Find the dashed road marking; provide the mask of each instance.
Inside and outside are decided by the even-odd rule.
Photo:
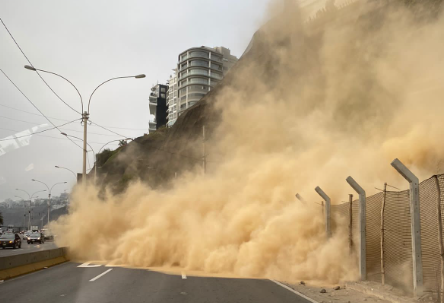
[[[102,265],[98,265],[92,264],[88,262],[84,263],[76,267],[86,268],[90,268],[99,267]]]
[[[105,275],[109,272],[113,270],[111,269],[110,269],[106,271],[101,274],[90,280],[88,281],[92,282],[96,281],[96,280]]]

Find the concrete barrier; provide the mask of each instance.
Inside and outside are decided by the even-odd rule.
[[[45,268],[68,261],[67,252],[67,248],[56,248],[56,249],[27,253],[11,256],[0,257],[0,280],[4,280]]]

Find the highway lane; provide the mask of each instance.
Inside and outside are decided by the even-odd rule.
[[[11,249],[13,248],[0,249],[0,257],[8,256],[17,255],[25,253],[34,252],[51,249],[57,248],[57,247],[53,241],[48,241],[43,244],[27,244],[27,242],[22,240],[22,244],[20,249]]]
[[[308,303],[311,302],[269,280],[235,279],[199,277],[188,277],[184,275],[172,275],[139,269],[131,269],[116,267],[80,267],[75,263],[66,263],[47,269],[0,283],[0,301],[21,303],[27,302],[40,303],[71,302],[75,303],[88,302],[104,303],[123,302],[133,303],[137,302],[166,303],[188,302],[197,303],[212,302],[210,303],[241,302],[268,303],[272,302],[287,303]]]

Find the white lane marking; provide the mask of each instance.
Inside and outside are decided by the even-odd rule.
[[[95,281],[109,272],[113,270],[111,269],[110,269],[106,271],[101,274],[90,280],[88,281],[92,282]]]
[[[269,280],[284,288],[288,290],[305,299],[313,303],[319,303],[319,302],[314,300],[291,288],[279,282],[274,280]]]
[[[187,279],[185,272],[182,272],[181,275],[182,275],[182,279]]]
[[[84,263],[76,267],[88,268],[99,267],[102,265],[98,265],[92,264],[88,262]]]

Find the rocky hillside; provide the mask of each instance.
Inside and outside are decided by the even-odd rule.
[[[260,89],[265,93],[272,91],[286,90],[286,96],[293,87],[281,88],[279,81],[289,75],[299,75],[297,69],[312,70],[311,81],[320,87],[324,87],[322,67],[319,62],[318,51],[323,42],[324,27],[348,24],[362,28],[369,35],[358,38],[363,41],[356,51],[367,51],[367,45],[376,45],[379,41],[372,41],[371,33],[384,23],[385,13],[388,9],[406,5],[412,8],[412,12],[420,18],[429,18],[429,12],[438,12],[437,8],[443,1],[424,1],[426,2],[408,1],[356,1],[342,7],[333,6],[331,1],[327,1],[327,6],[307,22],[301,23],[297,17],[297,11],[286,12],[282,20],[273,19],[262,27],[255,35],[245,53],[220,84],[195,105],[183,113],[171,129],[160,129],[155,132],[136,139],[127,145],[116,150],[102,153],[98,159],[98,184],[103,187],[110,186],[116,193],[124,190],[130,181],[141,179],[153,188],[168,187],[174,177],[187,171],[201,169],[202,159],[202,128],[205,124],[207,140],[211,141],[213,133],[216,132],[222,116],[219,96],[228,90],[240,92],[247,102],[255,102],[248,99],[249,93]],[[245,81],[237,81],[241,77],[255,77],[255,81],[250,85],[245,85]],[[299,60],[300,64],[287,67],[287,60]],[[313,94],[313,98],[322,99],[323,90],[319,88],[319,95]],[[343,113],[339,110],[337,114],[339,119]],[[287,32],[282,32],[281,28],[288,28]],[[229,102],[229,98],[223,98],[223,102]],[[368,109],[371,115],[373,109]],[[299,81],[296,76],[294,82]],[[366,100],[361,100],[364,105]]]

